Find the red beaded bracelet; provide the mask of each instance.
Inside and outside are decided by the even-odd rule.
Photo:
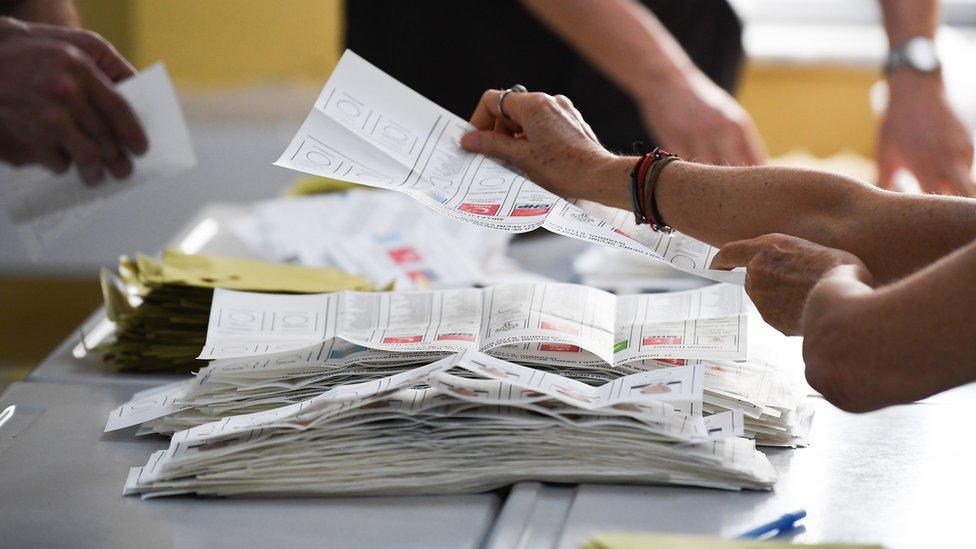
[[[650,224],[653,230],[669,234],[674,231],[671,227],[664,223],[657,206],[654,192],[654,188],[662,170],[668,163],[679,158],[659,147],[655,147],[654,149],[641,155],[631,173],[631,194],[633,210],[636,224]]]

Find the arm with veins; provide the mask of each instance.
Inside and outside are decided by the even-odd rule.
[[[976,200],[947,196],[902,194],[882,190],[852,178],[832,173],[781,167],[719,167],[672,161],[662,172],[654,192],[663,219],[677,230],[715,246],[772,233],[781,233],[802,238],[828,247],[846,250],[862,259],[879,283],[886,283],[911,274],[976,239]],[[628,180],[634,160],[626,157],[606,166],[614,174],[602,176],[607,184],[591,186],[592,199],[629,210]]]

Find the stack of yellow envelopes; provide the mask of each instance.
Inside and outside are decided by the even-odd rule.
[[[368,291],[373,289],[368,280],[333,269],[304,267],[238,259],[185,254],[171,248],[164,253],[161,261],[141,254],[135,259],[121,257],[117,275],[107,269],[102,269],[101,280],[107,315],[116,325],[114,340],[102,345],[106,362],[119,370],[169,372],[189,372],[204,365],[195,359],[205,342],[213,288],[281,293],[320,293],[347,290]]]

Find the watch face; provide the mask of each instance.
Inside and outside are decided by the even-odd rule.
[[[933,41],[926,38],[916,37],[907,42],[904,47],[904,55],[906,60],[911,67],[919,71],[926,72],[934,72],[939,66],[939,61]]]

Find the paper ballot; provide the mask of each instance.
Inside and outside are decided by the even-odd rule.
[[[620,364],[658,358],[704,358],[736,360],[746,358],[747,311],[741,287],[724,283],[686,292],[619,296],[588,287],[561,283],[507,283],[487,288],[389,293],[342,292],[329,294],[281,295],[215,290],[205,348],[198,358],[207,359],[256,356],[318,346],[320,355],[331,356],[332,343],[343,341],[368,349],[397,352],[456,352],[475,348],[506,359],[548,364]]]
[[[770,489],[776,473],[752,442],[742,438],[742,414],[736,410],[707,417],[679,408],[682,403],[701,401],[703,372],[701,366],[642,372],[597,387],[490,357],[475,351],[467,351],[380,378],[337,386],[301,402],[202,424],[174,434],[168,449],[151,455],[146,466],[131,470],[123,493],[149,497],[189,493],[208,495],[277,494],[423,494],[483,491],[521,480],[691,484],[730,489]],[[120,428],[153,404],[148,403],[114,410],[107,428]]]
[[[107,425],[107,431],[140,424],[139,433],[169,434],[223,418],[295,404],[327,392],[338,386],[380,379],[444,357],[443,353],[376,351],[338,339],[312,348],[252,357],[214,360],[182,384],[138,394],[112,414]],[[803,398],[807,391],[802,381],[802,367],[797,368],[800,349],[782,345],[788,339],[771,328],[763,329],[761,319],[750,323],[750,358],[745,361],[711,360],[648,360],[614,366],[605,363],[562,365],[522,361],[529,366],[515,365],[519,372],[554,374],[595,386],[607,385],[623,377],[650,371],[666,370],[678,378],[657,379],[664,385],[647,385],[647,394],[663,395],[680,412],[715,414],[730,411],[741,411],[745,435],[764,445],[796,446],[804,443],[810,417]],[[686,385],[679,383],[680,376],[697,375],[696,371],[704,372],[702,402],[673,399]],[[701,366],[700,370],[683,366]]]
[[[486,228],[515,233],[530,231],[542,227],[556,233],[637,253],[714,280],[742,284],[743,272],[712,271],[707,268],[717,249],[682,234],[666,235],[635,224],[629,212],[580,201],[572,203],[543,189],[508,166],[484,156],[463,151],[458,142],[463,134],[473,128],[465,121],[433,103],[377,69],[351,51],[346,51],[296,136],[275,164],[305,173],[400,191],[445,215]]]
[[[149,150],[142,157],[133,157],[133,174],[127,179],[118,182],[108,177],[96,186],[87,186],[74,168],[62,175],[56,175],[40,167],[16,168],[0,164],[0,193],[5,210],[17,228],[18,234],[31,256],[36,258],[47,244],[70,231],[94,213],[103,201],[115,195],[147,182],[164,179],[196,164],[196,159],[180,106],[165,66],[160,62],[118,85],[117,90],[127,100],[142,124],[149,143]]]

